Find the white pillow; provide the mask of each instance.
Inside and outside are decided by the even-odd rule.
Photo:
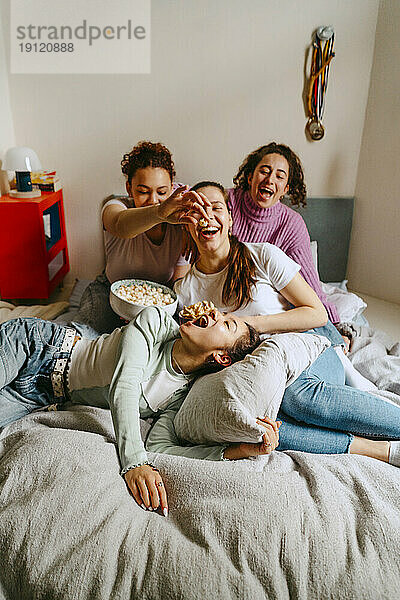
[[[219,372],[200,377],[194,384],[175,417],[174,424],[177,436],[194,444],[210,443],[249,442],[258,442],[264,429],[256,423],[256,418],[266,416],[275,420],[286,388],[331,344],[326,338],[315,334],[295,333],[275,334],[260,344],[258,348],[243,360]]]
[[[327,283],[322,283],[322,288],[327,297],[328,301],[333,303],[336,306],[339,316],[341,322],[354,321],[360,316],[367,306],[367,304],[357,295]]]

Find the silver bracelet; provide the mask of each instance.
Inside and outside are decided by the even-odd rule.
[[[225,451],[229,446],[230,445],[227,445],[222,447],[220,455],[220,460],[225,461],[229,461],[229,463],[231,459],[226,458],[224,455]]]
[[[144,465],[148,465],[157,471],[159,470],[152,464],[148,461],[144,461],[144,462],[131,465],[130,465],[126,467],[122,470],[120,471],[120,475],[123,476],[130,470]]]

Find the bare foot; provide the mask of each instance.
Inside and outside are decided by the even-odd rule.
[[[389,459],[390,443],[387,441],[377,441],[359,437],[355,435],[353,441],[351,444],[349,449],[349,453],[367,456],[389,463]]]

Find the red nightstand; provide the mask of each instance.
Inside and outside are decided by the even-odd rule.
[[[69,264],[64,215],[62,190],[44,193],[39,198],[25,199],[12,198],[6,195],[0,197],[0,294],[2,298],[11,299],[17,299],[27,298],[34,299],[47,298],[69,270]]]

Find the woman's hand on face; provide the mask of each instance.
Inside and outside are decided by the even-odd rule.
[[[182,198],[186,192],[187,194],[188,186],[179,186],[168,198],[158,205],[158,214],[161,221],[165,222],[169,222],[175,224],[177,219],[175,214],[178,210],[182,210]]]
[[[193,203],[192,210],[188,211],[187,217],[191,223],[197,225],[197,223],[200,219],[205,218],[208,222],[212,222],[214,217],[212,205],[210,201],[204,193],[194,191],[190,191],[185,197],[191,194],[191,199]]]
[[[210,204],[209,200],[202,194],[192,191],[187,191],[189,186],[181,186],[174,191],[172,195],[158,206],[158,214],[161,221],[173,224],[197,223],[200,218],[207,218],[207,213],[205,208]]]
[[[279,428],[283,422],[279,421],[275,421],[267,417],[265,417],[256,419],[258,424],[264,427],[265,431],[260,442],[256,443],[246,443],[244,442],[230,445],[224,452],[224,458],[231,460],[235,460],[269,454],[279,445]]]
[[[147,464],[131,469],[124,474],[124,478],[127,485],[137,503],[143,508],[151,510],[156,510],[159,506],[166,517],[168,513],[168,506],[166,490],[161,476],[158,470]]]
[[[194,191],[190,191],[184,194],[183,199],[186,203],[179,218],[179,224],[192,224],[197,226],[199,220],[204,219],[211,222],[213,214],[212,211],[212,206],[208,198],[203,193]]]

